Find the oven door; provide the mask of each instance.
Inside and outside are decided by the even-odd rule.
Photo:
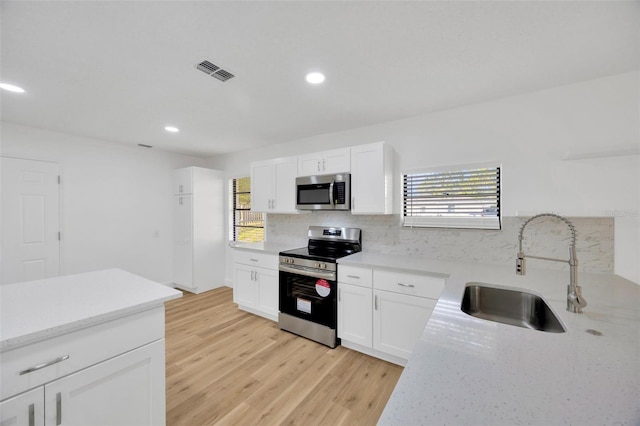
[[[281,270],[279,273],[279,308],[281,312],[335,329],[337,325],[337,307],[336,303],[337,285],[337,281],[323,278],[309,276]]]

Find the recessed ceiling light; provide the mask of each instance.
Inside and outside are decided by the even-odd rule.
[[[165,129],[168,132],[175,133],[179,132],[179,129],[177,127],[171,126],[165,126],[164,130]]]
[[[306,75],[306,81],[312,84],[317,84],[321,83],[325,80],[325,76],[321,73],[317,72],[311,72]]]
[[[0,88],[5,90],[17,93],[23,93],[26,91],[20,87],[13,85],[5,83],[0,83]]]

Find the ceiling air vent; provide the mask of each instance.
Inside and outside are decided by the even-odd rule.
[[[219,80],[223,82],[228,80],[234,77],[234,75],[227,71],[215,65],[210,62],[206,60],[196,65],[196,68]]]

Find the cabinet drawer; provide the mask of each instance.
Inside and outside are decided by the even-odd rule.
[[[445,285],[445,278],[421,275],[410,274],[399,272],[376,270],[374,272],[374,288],[382,290],[434,299],[438,299],[442,290]]]
[[[276,270],[278,269],[278,256],[274,254],[261,253],[253,251],[248,251],[240,250],[236,249],[234,256],[234,262],[236,263]]]
[[[3,352],[0,356],[0,375],[2,379],[0,386],[0,400],[25,391],[131,350],[164,337],[164,307],[159,307],[107,322]],[[51,365],[21,374],[29,369],[50,363]]]
[[[344,283],[367,287],[371,288],[373,280],[373,273],[372,269],[349,266],[343,265],[338,266],[338,281]]]

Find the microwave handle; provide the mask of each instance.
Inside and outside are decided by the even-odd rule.
[[[335,198],[334,187],[335,181],[333,181],[329,184],[330,202],[330,203],[333,208],[335,208],[335,203],[334,205]]]

